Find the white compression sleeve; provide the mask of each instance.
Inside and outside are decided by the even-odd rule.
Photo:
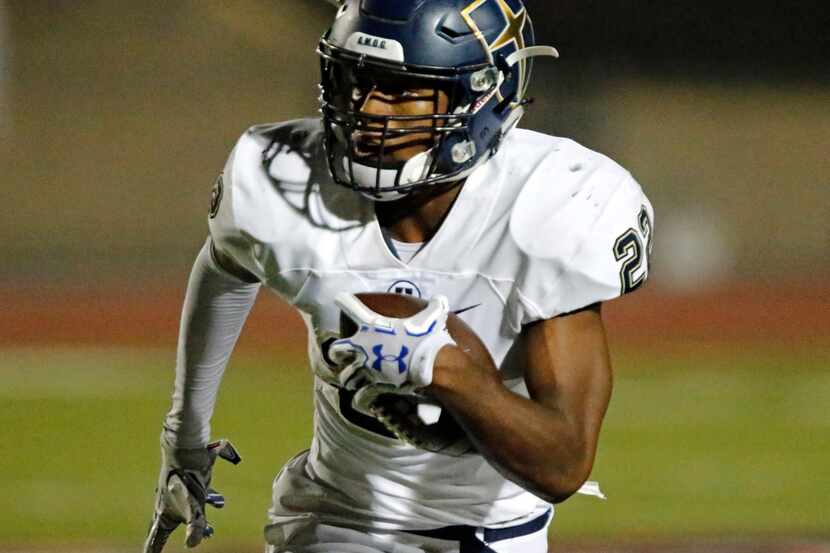
[[[206,445],[210,437],[210,421],[215,405],[219,387],[226,365],[259,290],[260,283],[247,283],[228,273],[216,264],[211,253],[211,240],[209,239],[195,261],[189,280],[181,317],[177,352],[176,375],[172,406],[164,421],[165,437],[170,445],[177,448],[200,448]]]

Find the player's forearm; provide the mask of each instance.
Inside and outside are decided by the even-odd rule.
[[[481,453],[508,478],[543,498],[554,503],[561,502],[577,491],[589,476],[593,460],[593,445],[587,444],[580,427],[554,406],[546,406],[514,393],[504,386],[498,374],[482,370],[471,364],[468,357],[455,348],[445,348],[439,355],[433,382],[429,390],[445,407],[449,408],[466,430]]]
[[[164,425],[167,439],[175,448],[203,448],[210,437],[210,422],[225,367],[258,292],[259,285],[245,282],[221,269],[210,255],[210,241],[199,254],[192,270],[182,312],[177,353],[176,374],[172,408],[166,417]]]

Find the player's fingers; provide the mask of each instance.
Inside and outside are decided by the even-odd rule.
[[[329,356],[336,366],[343,368],[346,366],[353,364],[357,356],[357,349],[354,344],[348,341],[337,341],[332,344],[329,349]]]
[[[337,374],[337,381],[340,386],[349,390],[354,390],[361,386],[368,381],[367,375],[362,361],[355,360],[350,363],[342,367]]]
[[[354,295],[349,293],[343,292],[336,296],[334,302],[342,311],[358,325],[358,329],[363,324],[373,325],[378,321],[384,318],[367,307]]]
[[[431,297],[426,310],[434,317],[445,321],[449,313],[449,301],[447,297],[441,294]]]
[[[202,518],[201,522],[196,522],[192,523],[187,526],[186,543],[185,541],[187,547],[192,548],[198,546],[204,539],[212,536],[214,532],[212,527]]]
[[[378,383],[368,385],[358,388],[352,399],[351,406],[359,412],[369,416],[375,416],[372,411],[372,407],[377,398],[384,393],[400,393],[400,388],[390,384]]]
[[[155,514],[147,538],[144,544],[143,553],[161,553],[169,537],[180,522],[174,521],[163,515]]]
[[[213,532],[207,521],[204,510],[204,506],[199,504],[196,500],[191,498],[191,509],[192,517],[187,521],[186,538],[185,542],[188,547],[196,547],[205,537],[209,537]]]
[[[215,508],[220,509],[225,506],[225,499],[223,495],[217,491],[209,488],[207,491],[206,502],[208,504]]]
[[[341,373],[347,368],[355,369],[363,366],[368,357],[363,347],[347,339],[335,341],[329,348],[329,356],[338,367],[342,367]]]
[[[442,407],[436,403],[420,402],[417,407],[417,414],[419,419],[428,426],[437,423],[442,413]]]
[[[444,329],[449,311],[449,303],[447,297],[442,295],[437,295],[431,298],[427,306],[422,310],[408,319],[405,324],[405,328],[410,335],[417,336],[426,334],[435,330],[439,331]]]
[[[207,446],[208,452],[212,459],[219,457],[235,465],[239,464],[242,460],[240,455],[230,441],[222,439],[217,441],[209,443]]]
[[[166,517],[172,520],[175,518],[181,521],[187,521],[191,519],[193,515],[192,510],[193,500],[190,492],[182,478],[178,474],[174,474],[169,477],[166,489],[164,495],[164,502]]]

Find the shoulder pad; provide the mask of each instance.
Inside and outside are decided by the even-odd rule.
[[[562,140],[555,150],[551,151],[538,169],[532,175],[519,194],[511,215],[510,226],[511,235],[520,249],[528,256],[549,259],[564,259],[573,255],[581,240],[592,227],[619,186],[627,179],[631,178],[629,173],[609,158],[585,148],[570,140]]]
[[[510,227],[512,237],[525,259],[525,268],[519,285],[534,315],[531,319],[546,318],[578,309],[597,302],[608,300],[636,289],[648,276],[648,259],[653,237],[653,211],[640,186],[627,171],[608,158],[568,141],[558,152],[552,152],[540,171],[536,171],[520,193],[511,216]]]
[[[244,267],[265,281],[282,269],[310,266],[313,251],[307,247],[307,243],[319,243],[320,233],[344,230],[360,224],[372,214],[371,205],[357,194],[331,183],[324,156],[320,122],[313,120],[297,120],[275,125],[262,125],[251,128],[241,136],[230,155],[218,183],[220,199],[211,211],[210,226],[211,235],[219,247]]]
[[[257,195],[251,182],[256,180],[255,170],[260,164],[250,161],[261,150],[254,136],[246,132],[240,138],[231,152],[222,172],[218,178],[213,192],[209,222],[210,234],[217,247],[259,278],[263,280],[264,272],[254,250],[263,235],[267,233],[267,225],[256,209],[251,209],[255,203],[254,199]]]
[[[218,247],[262,280],[277,271],[274,249],[285,244],[287,238],[300,233],[302,213],[291,208],[286,198],[293,192],[281,189],[281,183],[269,175],[269,168],[277,167],[287,183],[295,189],[293,194],[302,196],[309,186],[311,157],[302,155],[300,148],[293,149],[291,144],[299,144],[307,138],[302,121],[293,121],[282,124],[256,126],[243,133],[230,154],[217,184],[221,187],[219,207],[211,210],[210,226],[211,236]],[[269,156],[282,155],[278,164]]]

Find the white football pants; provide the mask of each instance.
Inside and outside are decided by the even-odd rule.
[[[321,524],[315,525],[292,536],[290,541],[280,546],[267,545],[265,553],[548,553],[547,531],[551,517],[549,512],[536,519],[514,527],[499,529],[492,529],[465,527],[449,527],[442,529],[416,533],[398,531],[394,532],[375,532],[345,528]]]

